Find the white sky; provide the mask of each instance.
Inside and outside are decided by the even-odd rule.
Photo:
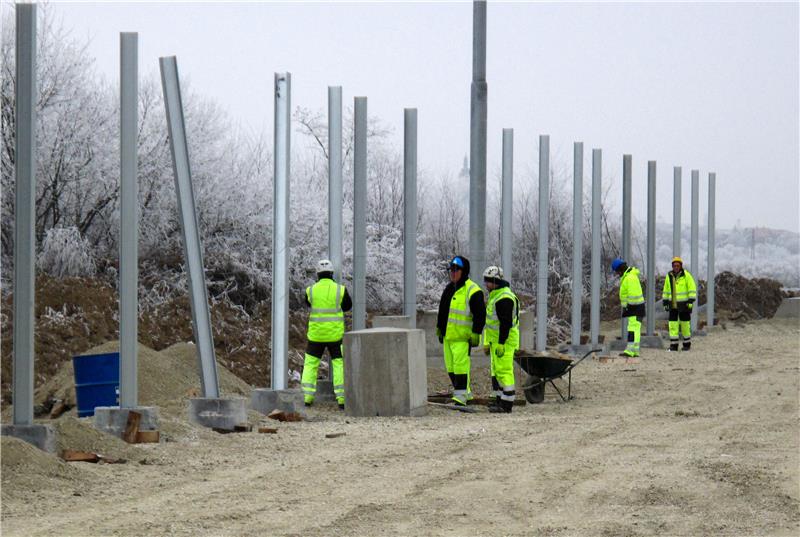
[[[707,172],[717,172],[717,227],[762,226],[800,231],[799,3],[580,3],[496,2],[489,0],[487,49],[489,189],[500,171],[502,127],[515,128],[515,171],[537,170],[539,134],[551,135],[551,165],[572,169],[572,142],[584,141],[586,184],[591,176],[591,148],[603,148],[604,179],[619,185],[617,207],[621,205],[622,153],[634,155],[634,214],[643,219],[646,211],[646,160],[658,161],[658,220],[672,220],[673,166],[683,167],[683,224],[689,224],[690,169],[701,171],[701,216],[706,214]],[[140,74],[158,76],[158,56],[176,55],[182,78],[191,80],[193,90],[217,100],[243,127],[272,131],[274,71],[292,72],[292,105],[327,111],[327,85],[342,85],[345,105],[356,95],[368,97],[369,112],[393,126],[398,150],[402,150],[403,107],[419,108],[419,165],[432,171],[457,173],[468,150],[472,36],[472,2],[156,3],[89,3],[55,2],[53,8],[78,40],[91,38],[90,53],[96,57],[98,70],[114,83],[118,79],[119,31],[139,31]]]

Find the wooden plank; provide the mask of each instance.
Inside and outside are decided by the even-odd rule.
[[[141,414],[138,412],[130,410],[128,414],[126,426],[125,430],[122,436],[123,440],[128,443],[136,443],[136,439],[141,418]]]
[[[336,438],[341,437],[346,435],[346,433],[344,432],[337,432],[335,433],[327,433],[325,436],[325,438]]]
[[[278,430],[277,428],[265,427],[259,427],[258,429],[258,433],[277,434]]]
[[[87,462],[96,463],[100,460],[100,456],[97,453],[77,450],[64,449],[61,455],[62,459],[67,462]]]
[[[234,432],[251,432],[253,427],[249,424],[245,423],[243,424],[238,424],[234,426]]]
[[[55,419],[71,408],[65,404],[62,400],[58,400],[51,410],[49,416],[50,419]]]
[[[145,431],[138,431],[136,437],[136,443],[158,443],[160,440],[160,434],[158,430],[149,430]]]
[[[272,411],[267,415],[268,418],[280,421],[287,421],[286,419],[286,415],[283,411],[276,409]]]

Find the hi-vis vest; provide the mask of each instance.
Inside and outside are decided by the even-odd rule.
[[[469,307],[469,299],[476,293],[481,291],[478,285],[469,279],[467,279],[462,287],[457,290],[451,299],[448,316],[445,338],[447,340],[458,340],[465,341],[469,340],[472,330],[472,314]]]
[[[341,308],[345,287],[328,278],[324,278],[306,289],[306,295],[311,306],[311,311],[309,317],[307,337],[309,341],[318,342],[337,342],[343,338],[344,330],[344,313]]]
[[[517,296],[511,291],[509,287],[504,287],[490,292],[486,308],[486,323],[484,337],[484,345],[491,343],[499,343],[499,338],[500,322],[496,313],[496,303],[503,299],[511,299],[514,304],[512,325],[507,339],[505,344],[519,349],[519,301]]]
[[[687,270],[682,270],[677,277],[674,277],[674,273],[670,272],[666,276],[662,294],[662,300],[669,300],[675,308],[678,302],[686,302],[690,299],[696,299],[696,287],[695,282],[691,274]],[[673,275],[675,282],[675,292],[673,297],[671,281]]]
[[[621,280],[619,293],[621,306],[623,307],[645,303],[640,281],[638,277],[639,273],[638,269],[633,267],[629,267],[622,276]]]

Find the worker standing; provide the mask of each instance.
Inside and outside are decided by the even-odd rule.
[[[345,286],[339,284],[333,280],[334,267],[330,260],[324,259],[318,262],[316,269],[318,281],[313,285],[306,288],[305,296],[307,305],[311,308],[308,321],[307,344],[301,381],[306,406],[312,406],[316,394],[318,369],[322,356],[327,348],[331,360],[334,392],[339,408],[343,410],[345,401],[344,386],[344,366],[342,354],[342,341],[345,328],[344,312],[352,309],[352,301]]]
[[[681,336],[683,339],[682,351],[689,351],[691,347],[691,314],[693,305],[696,300],[696,286],[693,276],[683,268],[683,260],[679,257],[673,257],[672,262],[672,269],[665,279],[662,295],[662,301],[664,308],[669,314],[668,322],[669,326],[670,342],[669,351],[677,352]]]
[[[620,289],[619,293],[621,308],[621,317],[628,319],[627,347],[619,356],[636,357],[640,355],[640,349],[641,320],[645,317],[645,301],[639,277],[639,270],[634,267],[629,267],[623,259],[616,258],[612,261],[611,268],[620,278]]]
[[[514,355],[520,344],[519,335],[519,299],[510,289],[509,282],[505,280],[502,268],[497,266],[489,266],[483,273],[484,282],[489,294],[486,306],[486,321],[483,342],[485,352],[491,357],[491,377],[495,401],[488,406],[489,413],[511,413],[515,398]]]
[[[486,311],[483,292],[478,285],[468,278],[470,269],[469,261],[465,257],[456,255],[450,262],[448,268],[450,281],[445,288],[441,297],[438,311],[436,332],[440,343],[443,344],[445,367],[453,385],[453,404],[465,406],[472,397],[470,386],[470,348],[480,345],[480,335],[484,328]]]

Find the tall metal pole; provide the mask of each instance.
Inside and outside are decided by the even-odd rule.
[[[273,208],[273,252],[272,341],[271,390],[286,390],[288,379],[288,337],[289,323],[288,319],[289,293],[288,261],[290,252],[289,234],[290,185],[291,86],[291,74],[287,72],[274,74],[274,155]]]
[[[403,314],[410,317],[410,328],[416,328],[416,259],[417,195],[417,108],[406,108],[404,112],[404,228],[403,233],[404,255],[404,289]]]
[[[194,334],[197,347],[201,386],[205,398],[218,398],[219,393],[216,364],[204,272],[204,268],[195,201],[192,182],[176,57],[172,56],[159,58],[171,152],[185,256],[187,266]]]
[[[546,350],[547,337],[548,293],[549,237],[549,181],[550,169],[549,158],[550,154],[549,147],[549,136],[542,134],[539,138],[539,208],[538,267],[537,286],[536,311],[537,328],[536,333],[536,350],[541,351]]]
[[[500,233],[501,237],[501,263],[506,280],[512,281],[513,275],[512,259],[513,223],[513,143],[514,131],[510,128],[504,128],[502,142],[502,189]]]
[[[470,204],[469,223],[471,268],[472,274],[481,274],[486,266],[485,235],[486,221],[486,165],[487,143],[487,111],[486,54],[486,14],[487,4],[485,0],[473,0],[473,71],[471,89],[470,154]]]
[[[329,120],[328,124],[329,188],[329,203],[328,207],[329,221],[329,242],[328,247],[329,257],[334,267],[334,278],[341,283],[342,273],[343,243],[343,190],[342,167],[342,90],[341,86],[328,86],[328,100]]]
[[[576,346],[580,344],[583,286],[582,269],[582,242],[583,234],[582,229],[583,207],[583,142],[574,142],[573,219],[572,293],[571,338],[572,345]]]
[[[16,191],[15,210],[14,275],[13,309],[14,313],[13,336],[13,389],[12,393],[13,421],[14,425],[31,425],[33,420],[34,362],[34,313],[35,291],[34,269],[35,255],[35,227],[36,103],[36,4],[18,3],[16,7],[16,58],[15,119],[16,136],[15,155]]]
[[[673,256],[681,257],[681,211],[682,195],[681,191],[682,175],[682,168],[676,165],[673,170],[674,180],[673,205]]]
[[[655,255],[656,229],[656,161],[648,161],[648,192],[647,215],[647,253],[646,310],[646,335],[653,335],[655,324],[655,263],[656,259]]]
[[[714,325],[715,311],[715,193],[716,173],[709,173],[708,178],[708,246],[707,279],[707,307],[706,311],[707,317],[707,324],[709,328]]]
[[[699,170],[691,170],[691,257],[690,262],[691,272],[695,279],[699,278],[699,186]],[[691,323],[692,334],[696,332],[698,316],[697,310],[699,309],[699,300],[697,306],[692,310]]]
[[[601,219],[602,155],[601,149],[592,149],[592,221],[591,280],[590,323],[590,336],[592,345],[597,345],[599,341],[600,315],[600,275],[601,241]]]
[[[623,212],[622,235],[622,258],[627,262],[632,265],[631,254],[631,244],[632,194],[632,156],[628,154],[623,156]],[[621,324],[621,341],[627,341],[627,332],[628,318],[623,318]]]
[[[138,33],[120,33],[120,188],[121,192],[120,213],[120,307],[120,364],[119,407],[124,408],[134,408],[138,405],[137,356],[138,334],[138,186],[137,169],[138,69]]]
[[[354,104],[354,204],[353,215],[354,219],[353,258],[353,285],[354,289],[353,304],[353,330],[360,330],[366,328],[366,244],[366,201],[367,179],[367,97],[355,97]]]

